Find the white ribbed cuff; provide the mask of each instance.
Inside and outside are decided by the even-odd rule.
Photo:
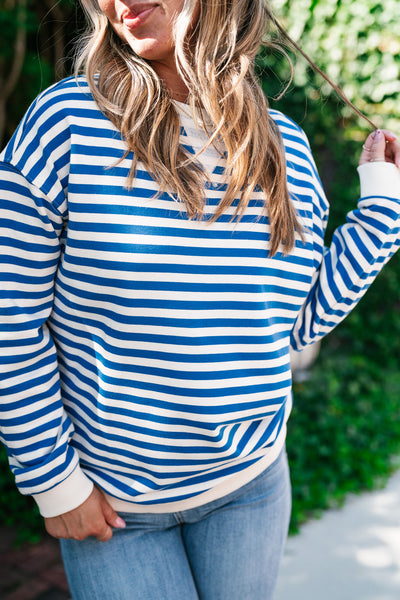
[[[51,489],[45,492],[33,495],[33,497],[39,508],[41,515],[46,518],[54,517],[70,511],[81,505],[90,495],[94,487],[93,483],[82,471],[78,465],[74,470],[63,482]]]
[[[361,198],[372,196],[375,197],[388,197],[400,200],[400,169],[391,163],[381,162],[369,162],[358,167],[358,172],[360,177],[361,193]]]

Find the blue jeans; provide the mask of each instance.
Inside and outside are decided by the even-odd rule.
[[[121,513],[127,528],[115,530],[110,541],[100,542],[91,537],[83,541],[61,540],[63,558],[73,600],[268,600],[272,599],[289,523],[291,504],[289,472],[286,455],[284,450],[277,460],[259,476],[238,490],[222,498],[199,507],[178,513],[152,514]]]

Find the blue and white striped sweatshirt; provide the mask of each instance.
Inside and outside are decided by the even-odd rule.
[[[291,399],[290,345],[299,350],[330,332],[351,310],[400,243],[400,173],[393,164],[373,163],[360,167],[361,197],[357,208],[347,216],[347,223],[336,231],[329,249],[323,248],[328,209],[307,140],[300,128],[278,111],[270,111],[285,141],[289,190],[304,228],[305,242],[298,237],[292,253],[269,256],[269,222],[263,211],[263,195],[257,188],[241,222],[231,222],[233,208],[215,222],[188,220],[183,206],[167,193],[156,196],[157,184],[140,164],[132,190],[125,187],[132,154],[120,161],[126,149],[119,133],[94,103],[85,80],[67,79],[46,90],[32,105],[0,158],[1,384],[1,439],[6,446],[20,492],[34,496],[44,516],[53,516],[75,508],[87,498],[96,482],[115,506],[154,512],[193,507],[241,486],[271,464],[283,446]],[[207,213],[211,215],[223,195],[224,158],[211,147],[200,157],[209,175],[206,187]],[[181,143],[193,153],[202,145],[205,133],[198,130],[183,105],[176,104],[182,122]]]

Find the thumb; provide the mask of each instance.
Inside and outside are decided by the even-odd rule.
[[[379,161],[385,161],[385,157],[386,141],[384,133],[378,129],[374,133],[371,150],[370,162]]]
[[[360,165],[364,164],[368,162],[385,162],[386,139],[384,134],[382,130],[379,129],[369,135],[363,147],[363,151],[360,158]]]
[[[103,495],[102,501],[102,505],[103,515],[106,521],[111,527],[118,528],[125,528],[126,524],[122,518],[117,514]]]

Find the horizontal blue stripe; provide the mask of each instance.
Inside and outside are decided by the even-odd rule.
[[[148,224],[149,225],[128,224],[92,223],[80,222],[76,221],[69,224],[69,231],[74,232],[86,232],[117,233],[122,236],[125,234],[134,235],[150,235],[164,237],[191,238],[195,239],[228,240],[236,239],[241,240],[266,240],[266,232],[244,231],[237,229],[232,231],[216,230],[210,228],[200,229],[185,229],[177,227],[171,227],[165,228]]]
[[[222,370],[212,371],[208,370],[198,371],[186,371],[169,369],[153,366],[139,365],[135,363],[128,364],[124,364],[106,359],[96,352],[97,365],[93,364],[84,358],[79,357],[79,362],[82,367],[94,374],[98,374],[98,364],[100,362],[105,367],[119,371],[122,385],[127,375],[145,374],[161,378],[171,378],[181,380],[219,381],[247,377],[265,376],[290,372],[290,366],[289,362],[279,366],[259,368],[246,366],[232,370]],[[76,355],[72,352],[68,353],[64,347],[63,352],[64,361],[73,363],[76,359]],[[103,379],[103,381],[112,381],[111,377],[109,380]]]
[[[95,386],[97,390],[104,398],[121,399],[126,398],[126,392],[123,394],[105,389],[102,384],[107,384],[117,390],[121,387],[130,388],[129,398],[134,398],[137,404],[148,405],[149,401],[147,396],[142,398],[134,395],[136,390],[146,392],[150,391],[180,398],[212,399],[217,400],[228,396],[239,397],[240,401],[232,400],[232,405],[213,405],[208,402],[204,402],[200,405],[191,405],[152,398],[151,407],[179,411],[189,414],[216,415],[236,413],[241,411],[252,410],[277,404],[277,400],[251,400],[251,396],[255,394],[263,394],[267,397],[272,391],[278,392],[286,391],[291,383],[290,373],[280,381],[259,384],[235,385],[227,381],[226,388],[212,387],[204,389],[170,385],[165,384],[162,379],[155,383],[148,381],[143,381],[112,377],[102,373],[101,379],[91,380],[78,369],[69,363],[68,368],[69,373],[76,376],[88,386]],[[250,396],[248,402],[242,399],[246,396]],[[64,364],[63,358],[59,364]]]
[[[218,344],[229,345],[237,344],[238,346],[259,345],[263,344],[267,345],[287,337],[287,331],[278,331],[271,335],[227,335],[223,336],[211,335],[197,337],[191,336],[191,337],[155,334],[143,334],[139,331],[132,334],[117,330],[103,324],[101,329],[106,334],[114,338],[115,342],[123,340],[133,342],[147,341],[154,344],[161,343],[174,345],[205,346]],[[68,314],[61,310],[59,307],[55,306],[53,312],[53,320],[55,321],[56,314],[68,319]],[[88,329],[92,326],[96,327],[98,322],[85,317],[85,325]],[[78,335],[82,330],[82,322],[77,321],[76,324],[80,328],[71,327],[71,332]],[[91,331],[91,337],[102,345],[103,339]],[[68,330],[64,323],[63,329]]]
[[[141,406],[148,406],[148,401],[135,397],[130,396],[129,401],[130,407],[126,408],[118,407],[118,413],[121,417],[121,423],[124,424],[126,418],[132,419],[136,418],[138,423],[141,419],[145,423],[155,423],[162,424],[169,428],[172,425],[180,427],[182,432],[188,432],[189,438],[195,434],[192,432],[199,428],[199,424],[194,420],[185,417],[185,413],[177,412],[175,416],[169,415],[168,417],[161,415],[156,412],[147,412],[144,417],[143,410],[140,410]],[[71,406],[80,407],[86,414],[91,410],[90,406],[95,406],[97,410],[116,417],[117,411],[113,408],[115,403],[108,404],[91,394],[86,390],[81,389],[76,386],[73,381],[65,382],[73,393],[69,393],[65,388],[62,395]],[[227,414],[223,423],[201,424],[201,428],[210,430],[214,436],[216,430],[225,427],[236,424],[239,420],[233,416],[230,419]],[[268,411],[263,405],[261,406],[262,416],[271,417],[275,411]],[[81,420],[76,411],[76,428],[79,429]],[[251,422],[254,417],[249,415],[247,418],[242,418],[243,422]],[[72,408],[69,411],[70,415],[74,409]],[[182,433],[181,439],[186,439]],[[179,439],[177,433],[174,439]],[[196,440],[202,439],[197,435]],[[126,396],[124,405],[127,405]],[[84,403],[80,399],[84,399]]]
[[[272,289],[275,293],[286,293],[290,289],[291,294],[295,297],[302,298],[306,293],[302,290],[287,288],[281,288],[275,284],[269,287],[267,282],[243,283],[222,283],[206,281],[202,283],[172,281],[157,281],[156,279],[144,281],[131,279],[111,279],[97,276],[87,273],[80,273],[68,270],[64,265],[59,269],[65,279],[74,282],[85,282],[86,285],[98,286],[103,289],[109,287],[131,291],[138,290],[142,291],[146,290],[153,291],[179,291],[192,293],[199,292],[218,293],[218,292],[238,294],[239,293],[266,293]],[[30,280],[34,283],[35,277]],[[104,296],[108,296],[107,291]]]
[[[55,419],[49,419],[36,426],[30,428],[28,437],[25,431],[18,433],[7,433],[5,441],[14,445],[19,442],[18,450],[14,450],[15,456],[23,454],[28,453],[30,448],[35,452],[43,448],[49,447],[49,454],[50,454],[57,440],[57,434],[50,437],[49,432],[53,429],[58,431],[60,424],[60,418]],[[41,436],[40,439],[34,442],[30,441],[37,436]],[[34,416],[30,418],[33,420]]]
[[[153,273],[183,273],[205,275],[209,274],[214,275],[238,275],[262,277],[266,279],[269,277],[276,277],[276,268],[269,267],[266,262],[265,266],[233,265],[212,265],[201,263],[193,264],[157,263],[143,262],[113,261],[105,260],[103,256],[96,258],[87,258],[80,256],[73,256],[66,254],[63,264],[67,264],[99,268],[112,272]],[[311,278],[302,274],[286,271],[284,273],[286,281],[296,281],[309,282]],[[287,290],[287,287],[280,286],[276,284],[272,284],[273,289],[280,290]]]
[[[205,354],[192,354],[173,352],[167,352],[148,350],[144,350],[134,347],[115,345],[108,343],[107,350],[114,355],[124,357],[129,357],[133,360],[143,358],[158,360],[162,360],[184,364],[191,363],[206,363],[206,364],[242,361],[267,361],[288,355],[288,348],[277,349],[273,351],[261,350],[258,352],[247,352],[243,349],[237,352],[209,354],[208,350]],[[60,329],[65,331],[65,336],[58,332],[56,337],[59,344],[65,344],[71,348],[83,351],[88,353],[87,338],[100,344],[102,340],[98,339],[89,332],[81,331],[80,339],[82,343],[75,342],[67,335],[76,333],[76,329],[63,325],[61,328],[59,324]]]
[[[48,491],[56,486],[49,486],[48,482],[54,478],[57,479],[62,478],[58,482],[62,482],[65,477],[64,473],[71,463],[73,456],[73,449],[67,447],[66,452],[65,464],[62,463],[52,468],[50,467],[48,471],[39,476],[34,476],[35,470],[31,467],[32,477],[29,481],[19,481],[19,488],[23,494],[26,489],[30,490],[35,488],[42,488],[40,492]],[[54,457],[55,460],[62,455],[65,449],[62,447],[53,451],[52,459]],[[14,474],[17,478],[21,468],[13,468]],[[38,463],[36,467],[42,467],[43,463]],[[32,494],[36,492],[28,492]]]

